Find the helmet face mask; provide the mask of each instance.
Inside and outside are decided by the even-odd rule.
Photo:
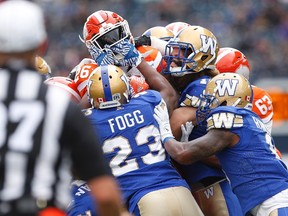
[[[210,80],[205,89],[204,94],[200,98],[200,104],[197,110],[197,123],[201,124],[203,121],[211,111],[219,106],[230,106],[248,109],[252,110],[253,92],[248,80],[243,76],[238,74],[228,73],[217,74],[212,80]]]
[[[129,102],[130,99],[133,92],[129,82],[128,78],[123,71],[123,70],[116,66],[112,65],[101,66],[96,68],[92,73],[89,78],[87,88],[88,97],[92,106],[98,109],[105,109],[114,107],[118,107],[125,103]]]
[[[193,73],[193,69],[197,66],[195,61],[193,60],[193,56],[195,52],[194,48],[191,44],[183,42],[179,42],[171,41],[166,45],[165,50],[165,54],[163,58],[167,64],[166,65],[166,69],[165,67],[162,71],[163,74],[170,74],[173,76],[180,77],[190,73]],[[174,64],[171,63],[175,63],[176,67],[170,66]]]
[[[130,37],[130,36],[125,29],[125,28],[123,25],[123,23],[118,23],[114,25],[113,28],[108,28],[100,34],[93,37],[92,37],[90,41],[86,41],[91,45],[92,44],[93,45],[99,49],[102,50],[105,48],[105,45],[109,45],[111,47],[125,39],[129,39]]]

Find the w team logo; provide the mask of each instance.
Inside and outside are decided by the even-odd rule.
[[[220,79],[215,81],[217,91],[219,96],[222,97],[226,95],[227,94],[229,96],[234,96],[236,92],[239,81],[240,80],[234,79]]]
[[[200,35],[202,46],[202,50],[200,50],[204,53],[208,53],[209,49],[210,51],[210,55],[215,56],[216,54],[217,43],[216,39],[213,38],[206,35]]]

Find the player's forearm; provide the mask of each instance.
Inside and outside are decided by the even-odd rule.
[[[187,142],[179,142],[173,139],[167,140],[164,145],[165,145],[165,148],[171,157],[176,161],[181,164],[187,165],[203,159],[208,157],[214,154],[215,153],[215,149],[211,148],[212,147],[208,144],[207,144],[206,140],[201,137],[200,138]]]
[[[146,82],[149,84],[150,88],[154,90],[159,91],[161,95],[165,101],[168,107],[169,113],[170,113],[177,107],[178,97],[179,97],[177,93],[165,77],[160,74],[144,60],[137,66],[137,68],[142,74],[145,78]]]

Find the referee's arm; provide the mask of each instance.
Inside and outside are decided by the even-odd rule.
[[[100,215],[111,216],[121,215],[121,211],[123,211],[121,195],[118,185],[114,177],[112,176],[110,168],[104,158],[101,146],[89,121],[83,114],[75,104],[69,106],[66,115],[61,140],[64,143],[68,143],[72,154],[73,170],[80,179],[87,181],[88,184],[91,190],[91,194],[97,201],[97,206]]]

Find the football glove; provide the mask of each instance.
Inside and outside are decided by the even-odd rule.
[[[189,135],[190,135],[194,127],[193,123],[191,122],[186,122],[185,127],[183,123],[181,126],[182,135],[180,141],[183,142],[188,142]]]
[[[94,59],[99,66],[102,65],[107,65],[109,64],[114,65],[115,63],[115,57],[113,53],[107,44],[106,46],[105,44],[104,49],[105,50],[101,50],[97,48],[94,47],[96,46],[90,46],[89,45],[88,50],[92,58],[93,59]]]
[[[116,44],[111,47],[110,48],[116,56],[120,56],[119,61],[119,65],[122,66],[126,66],[137,67],[142,61],[142,56],[133,44],[128,41],[130,40],[125,39]]]
[[[162,99],[161,103],[154,108],[154,113],[153,115],[155,119],[158,123],[161,137],[161,142],[162,140],[163,144],[169,139],[173,139],[174,137],[171,130],[170,124],[168,111],[167,106],[163,99]]]

